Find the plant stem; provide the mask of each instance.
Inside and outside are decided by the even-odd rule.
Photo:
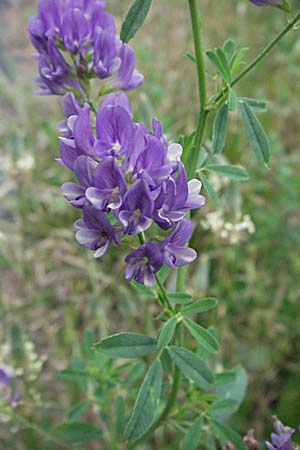
[[[232,87],[235,85],[243,78],[265,57],[282,38],[291,30],[300,19],[300,11],[296,15],[278,35],[256,56],[234,80],[232,81],[231,86]],[[228,88],[224,88],[216,97],[213,102],[218,103],[226,92],[227,92]]]
[[[197,164],[201,147],[203,140],[208,111],[205,109],[207,98],[206,77],[203,44],[201,19],[199,5],[199,0],[189,0],[189,6],[192,25],[197,70],[198,80],[198,85],[200,108],[194,143],[194,147],[189,164],[188,171],[189,176],[193,177],[197,168]]]

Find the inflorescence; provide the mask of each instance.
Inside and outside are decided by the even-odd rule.
[[[122,42],[116,33],[115,21],[113,16],[105,11],[105,1],[101,0],[41,0],[38,15],[30,20],[29,33],[31,41],[38,52],[39,76],[35,79],[40,89],[37,93],[44,94],[64,95],[68,91],[72,91],[81,96],[85,96],[89,88],[89,82],[92,78],[107,79],[106,83],[101,87],[104,92],[116,89],[129,90],[138,87],[143,81],[143,77],[135,68],[135,57],[134,52],[130,46]]]
[[[64,110],[67,117],[66,121],[60,124],[63,135],[61,139],[60,162],[75,173],[79,183],[67,182],[62,187],[62,192],[74,207],[82,209],[82,218],[75,223],[77,241],[82,245],[94,251],[95,257],[100,257],[107,251],[111,244],[121,245],[122,239],[125,235],[139,235],[147,230],[154,223],[168,234],[163,240],[147,241],[126,257],[127,266],[126,277],[147,285],[153,285],[155,281],[154,275],[166,262],[171,268],[187,264],[195,259],[197,252],[185,246],[192,233],[192,224],[186,217],[186,211],[201,207],[205,202],[204,196],[200,195],[201,182],[195,179],[188,181],[185,169],[180,159],[183,148],[178,144],[168,145],[163,133],[161,124],[157,119],[153,119],[151,133],[143,123],[135,123],[128,97],[123,93],[112,93],[105,97],[97,114],[95,123],[96,133],[94,133],[90,107],[87,103],[80,107],[72,93],[63,98]]]
[[[39,53],[39,75],[37,82],[43,94],[63,95],[63,108],[66,118],[58,125],[61,132],[60,162],[76,174],[78,183],[68,182],[62,186],[62,193],[73,206],[82,210],[82,216],[75,224],[77,242],[94,251],[94,257],[102,257],[112,244],[120,246],[125,235],[138,235],[139,246],[126,256],[126,278],[150,286],[155,284],[155,274],[165,262],[169,267],[178,267],[189,263],[196,258],[196,251],[186,247],[193,230],[192,223],[186,216],[186,212],[204,205],[206,199],[200,194],[201,182],[195,179],[188,181],[186,171],[181,161],[182,147],[178,144],[167,145],[160,121],[154,118],[151,132],[144,124],[134,122],[130,103],[125,93],[115,91],[133,89],[143,83],[143,77],[135,68],[135,58],[133,50],[121,41],[116,34],[114,17],[105,11],[105,0],[40,0],[39,15],[30,20],[29,31],[31,41]],[[98,97],[110,92],[103,99],[98,110],[90,100],[90,78],[108,79],[98,93]],[[164,234],[149,240],[143,235],[154,223]]]

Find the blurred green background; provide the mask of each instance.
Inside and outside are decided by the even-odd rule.
[[[76,388],[57,376],[57,371],[66,367],[73,355],[80,355],[84,329],[93,331],[97,339],[117,331],[152,331],[149,311],[154,314],[158,311],[123,281],[124,255],[120,250],[110,252],[100,262],[74,242],[73,222],[79,215],[60,194],[60,185],[69,178],[69,173],[53,161],[59,152],[56,124],[62,117],[59,98],[35,97],[33,80],[37,72],[26,30],[28,18],[36,12],[37,2],[30,0],[0,0],[0,289],[0,360],[17,368],[22,386],[23,403],[15,413],[46,428],[64,420],[66,411],[81,395]],[[292,31],[237,89],[238,95],[268,100],[268,112],[260,116],[272,142],[270,171],[259,164],[250,150],[237,114],[232,115],[225,155],[231,163],[241,163],[251,175],[248,182],[238,184],[219,179],[211,179],[222,200],[217,211],[209,201],[197,217],[197,233],[193,243],[200,256],[189,270],[188,291],[197,298],[210,295],[219,298],[218,311],[206,315],[207,324],[215,325],[222,342],[219,365],[228,368],[241,364],[248,372],[248,390],[243,406],[231,421],[242,433],[253,427],[260,439],[266,438],[271,426],[270,416],[276,413],[285,424],[296,427],[300,422],[300,212],[300,128],[299,124],[300,74],[300,32]],[[165,131],[172,140],[193,130],[197,105],[195,67],[183,54],[193,48],[187,0],[154,0],[151,13],[145,25],[132,42],[137,56],[137,67],[145,76],[145,85],[130,95],[138,120],[146,120],[152,113],[162,119]],[[226,38],[232,37],[239,46],[249,47],[248,60],[286,24],[285,15],[271,8],[257,9],[246,0],[201,0],[206,49],[222,45]],[[0,450],[43,450],[44,441],[36,430],[30,430],[16,419],[2,415],[0,410]],[[115,14],[119,26],[131,2],[127,0],[108,0],[108,10]],[[167,444],[158,437],[151,448],[177,449],[177,444]],[[60,449],[59,444],[52,443],[49,449]],[[85,449],[100,449],[90,443]],[[92,420],[93,410],[85,418]]]

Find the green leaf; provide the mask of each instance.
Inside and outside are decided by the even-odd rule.
[[[255,152],[258,159],[263,162],[267,164],[269,160],[270,156],[270,147],[269,140],[258,119],[252,109],[248,104],[244,102],[240,102],[239,105],[242,115],[243,120],[247,135],[251,145]]]
[[[150,299],[152,299],[156,297],[156,294],[149,288],[148,287],[134,281],[130,281],[132,282],[130,284],[139,292],[146,297]]]
[[[230,89],[229,98],[229,110],[231,111],[235,111],[238,105],[238,98],[235,90],[234,89]]]
[[[200,441],[203,423],[203,420],[201,416],[189,429],[184,438],[182,450],[196,450]]]
[[[197,64],[197,61],[194,55],[191,53],[187,51],[185,53],[184,51],[184,56],[186,56],[189,60],[195,64]]]
[[[168,294],[168,298],[170,302],[170,303],[177,304],[185,304],[191,302],[192,298],[193,297],[189,295],[184,293],[170,293],[172,294]]]
[[[128,440],[133,440],[138,438],[148,430],[152,423],[156,413],[159,403],[161,393],[163,372],[161,363],[159,360],[155,360],[146,375],[137,397],[134,407],[125,431],[125,435]]]
[[[210,172],[219,174],[220,175],[230,178],[231,180],[238,181],[245,181],[249,179],[249,176],[245,169],[241,167],[230,165],[208,165],[204,167],[204,169]]]
[[[218,303],[217,299],[213,298],[205,298],[194,302],[184,307],[181,312],[184,314],[185,313],[190,313],[192,314],[205,312],[210,310],[216,307]]]
[[[172,346],[167,349],[170,355],[175,364],[183,373],[186,377],[194,382],[197,387],[204,389],[209,389],[214,381],[214,377],[213,374],[206,364],[194,353],[186,349],[175,346]]]
[[[217,420],[213,419],[212,418],[211,423],[212,427],[215,433],[219,438],[222,444],[225,445],[226,441],[231,443],[235,446],[237,450],[247,450],[247,448],[242,439],[233,429],[226,425],[225,425]]]
[[[102,434],[102,431],[94,426],[88,423],[82,422],[75,422],[68,424],[62,424],[55,428],[55,434],[63,440],[73,442],[85,442],[95,440],[99,438]]]
[[[228,371],[226,371],[219,373],[215,374],[215,385],[217,386],[221,386],[235,381],[236,377],[236,371],[232,370]]]
[[[216,393],[220,398],[235,401],[236,405],[236,409],[232,412],[237,412],[245,397],[247,388],[247,374],[243,367],[238,366],[234,370],[235,375],[234,379],[217,387]],[[225,418],[229,417],[230,413],[228,416],[224,415],[224,419]]]
[[[124,427],[125,412],[125,408],[124,399],[120,396],[118,396],[115,402],[115,420],[114,427],[115,433],[118,437],[119,436],[123,433]]]
[[[214,402],[211,406],[211,416],[215,419],[223,420],[233,414],[237,409],[237,402],[231,399],[222,399]]]
[[[213,129],[212,148],[213,154],[217,154],[221,153],[224,148],[226,140],[227,135],[228,121],[228,113],[229,109],[227,103],[223,103],[223,104],[217,113],[214,122]]]
[[[120,333],[108,337],[101,340],[100,342],[95,344],[95,348],[99,351],[103,353],[107,354],[112,357],[129,358],[138,358],[146,355],[153,352],[157,351],[157,341],[153,338],[149,336],[144,335],[135,333]]]
[[[137,31],[140,29],[144,22],[151,6],[152,0],[135,0],[133,4],[129,10],[121,28],[121,32],[120,37],[123,42],[126,43],[133,38]]]
[[[224,44],[223,46],[223,50],[226,56],[228,61],[231,61],[232,57],[233,57],[235,48],[235,44],[233,40],[231,39],[227,39]]]
[[[263,112],[267,111],[267,104],[266,102],[262,100],[258,100],[250,98],[243,97],[239,97],[238,101],[241,102],[247,103],[252,109],[258,112]]]
[[[229,67],[224,52],[220,49],[215,50],[217,51],[207,51],[206,54],[216,70],[222,78],[227,84],[231,84],[231,76]]]
[[[90,401],[89,400],[85,400],[79,403],[78,403],[70,408],[67,413],[68,420],[71,422],[75,422],[84,414],[85,414],[88,409],[90,405]]]
[[[160,333],[158,341],[158,349],[161,349],[165,347],[169,344],[173,337],[176,327],[177,321],[177,317],[173,316],[164,324]]]
[[[205,174],[201,171],[198,171],[198,176],[200,180],[203,184],[205,190],[208,195],[214,206],[215,207],[217,207],[219,203],[219,198],[217,194],[214,190],[208,179]]]
[[[207,330],[203,327],[199,325],[192,320],[186,317],[184,317],[183,322],[185,326],[192,336],[196,339],[198,343],[202,346],[208,351],[213,352],[217,352],[219,348],[219,346],[218,342],[214,336]]]

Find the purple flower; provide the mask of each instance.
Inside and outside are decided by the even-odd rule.
[[[102,89],[120,89],[127,90],[137,88],[143,81],[143,77],[135,68],[135,58],[133,50],[126,44],[122,43],[116,33],[114,17],[105,11],[105,2],[97,0],[40,0],[37,16],[30,19],[29,26],[29,33],[31,41],[38,53],[39,70],[40,74],[36,81],[40,89],[39,94],[47,94],[62,95],[68,91],[75,90],[79,96],[87,97],[83,87],[92,78],[106,79],[110,76],[114,77]]]
[[[77,208],[81,208],[87,203],[86,196],[86,192],[93,184],[94,174],[97,169],[98,165],[96,161],[89,157],[85,156],[80,156],[76,158],[74,165],[74,172],[77,177],[79,184],[71,182],[67,182],[63,184],[61,189],[62,193],[73,206]]]
[[[15,370],[11,367],[5,364],[0,364],[0,396],[13,407],[19,406],[20,400],[20,395],[19,391],[15,385],[14,386],[14,381],[16,377]]]
[[[261,7],[266,6],[273,6],[278,7],[283,10],[287,12],[289,12],[291,9],[290,5],[288,0],[249,0],[256,5]]]
[[[293,433],[294,435],[295,430],[289,427],[284,426],[278,419],[276,416],[273,416],[274,425],[275,433],[271,433],[271,439],[272,443],[268,442],[266,442],[267,449],[270,450],[293,450],[292,439]]]
[[[126,269],[126,273],[125,276],[128,281],[133,279],[139,283],[143,284],[150,287],[155,284],[155,278],[154,274],[162,267],[163,263],[163,259],[160,245],[156,243],[148,242],[132,252],[126,256],[125,260],[128,265]]]
[[[118,105],[107,105],[101,107],[97,115],[96,124],[97,133],[99,138],[95,146],[95,153],[101,157],[105,157],[110,155],[119,156],[129,153],[132,147],[133,135],[133,129],[132,120],[127,110]]]
[[[185,247],[186,244],[189,240],[192,234],[193,228],[191,221],[185,218],[181,221],[180,221],[176,227],[167,237],[162,243],[162,250],[165,263],[171,267],[176,267],[188,264],[195,260],[197,256],[195,250]]]
[[[96,209],[104,210],[113,210],[117,209],[121,206],[123,197],[126,191],[126,182],[122,172],[119,167],[115,158],[113,157],[108,157],[100,163],[94,173],[92,185],[96,187],[89,187],[86,192],[86,196]]]
[[[125,228],[125,230],[129,235],[141,233],[150,227],[154,204],[149,187],[144,180],[137,180],[126,193],[120,209],[119,218]]]
[[[110,223],[105,213],[96,209],[89,205],[83,207],[83,217],[75,222],[76,234],[76,239],[79,244],[85,246],[85,247],[94,251],[94,257],[98,258],[104,255],[112,243],[113,242],[120,246],[120,243],[118,233]]]

